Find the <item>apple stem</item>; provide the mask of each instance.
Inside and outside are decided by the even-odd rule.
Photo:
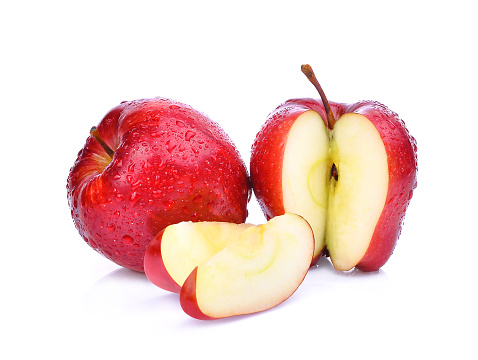
[[[96,126],[94,126],[90,129],[90,133],[95,139],[102,147],[110,158],[113,158],[114,152],[104,141],[101,137],[98,130]]]
[[[301,71],[305,74],[308,79],[314,86],[318,92],[320,96],[324,106],[326,112],[327,118],[328,127],[331,131],[335,124],[335,119],[331,108],[323,90],[315,75],[311,66],[307,64],[301,66]]]

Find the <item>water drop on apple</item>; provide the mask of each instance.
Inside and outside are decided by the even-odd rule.
[[[201,195],[197,195],[193,198],[192,202],[193,200],[193,203],[197,203],[195,204],[201,203],[202,199],[202,196]]]
[[[163,200],[163,206],[164,206],[166,210],[171,210],[174,204],[174,202],[169,200],[165,200],[164,202]]]
[[[185,137],[186,141],[190,141],[196,134],[194,131],[188,130],[185,135]]]
[[[174,140],[171,139],[166,142],[166,147],[169,153],[171,153],[177,145],[174,141]]]
[[[128,235],[124,235],[122,239],[123,243],[123,244],[128,245],[132,245],[134,243],[134,239],[130,236]]]

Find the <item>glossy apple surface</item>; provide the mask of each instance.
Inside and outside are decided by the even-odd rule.
[[[366,271],[377,271],[389,258],[400,234],[402,223],[416,183],[417,162],[416,141],[409,133],[403,121],[385,106],[375,101],[362,101],[355,104],[346,104],[306,98],[289,100],[272,112],[256,137],[251,154],[251,177],[255,194],[266,217],[270,218],[288,212],[298,213],[307,219],[314,231],[316,243],[313,265],[326,247],[336,270],[349,270],[354,267]],[[330,107],[327,111],[325,103]],[[334,123],[329,120],[331,115]]]
[[[246,218],[250,186],[246,167],[234,144],[217,123],[187,105],[163,97],[125,102],[109,111],[97,127],[96,137],[89,136],[70,171],[67,184],[68,200],[74,222],[81,236],[94,249],[119,265],[137,271],[143,271],[144,254],[147,246],[154,236],[168,225],[184,221],[219,221],[242,223]],[[102,140],[105,146],[99,145]]]
[[[240,224],[220,222],[183,222],[169,226],[164,229],[150,242],[145,253],[144,264],[145,274],[152,283],[165,290],[179,292],[185,280],[195,267],[206,261],[229,245],[238,240],[243,231],[254,225],[251,224]]]
[[[229,245],[205,262],[197,266],[186,279],[181,289],[180,296],[180,302],[183,309],[187,314],[197,319],[208,320],[253,313],[269,309],[281,303],[287,299],[295,292],[306,276],[314,252],[314,238],[312,230],[307,222],[301,217],[295,214],[286,214],[273,218],[265,224],[249,227],[240,233],[238,240]]]

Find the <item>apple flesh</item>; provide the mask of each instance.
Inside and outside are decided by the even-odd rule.
[[[144,256],[148,243],[166,226],[184,221],[218,221],[243,223],[247,216],[247,204],[250,194],[250,183],[246,167],[234,144],[217,123],[187,105],[166,98],[155,98],[124,102],[112,109],[92,132],[70,171],[67,184],[68,200],[73,220],[81,236],[92,248],[117,264],[135,271],[144,271]]]
[[[372,101],[363,101],[356,104],[346,104],[330,102],[321,94],[322,100],[308,99],[293,99],[286,102],[269,115],[268,119],[257,135],[251,153],[251,177],[255,194],[267,219],[290,211],[302,215],[310,224],[314,231],[316,246],[312,265],[316,263],[322,252],[327,249],[335,268],[344,271],[355,267],[365,271],[377,271],[389,258],[399,237],[404,216],[416,184],[417,160],[415,139],[411,136],[400,118],[382,104]]]
[[[195,267],[208,260],[229,245],[238,240],[242,233],[253,224],[239,224],[220,222],[183,222],[178,224],[170,225],[163,230],[150,242],[145,253],[144,264],[145,274],[152,283],[165,290],[179,293],[185,280]]]
[[[312,230],[307,222],[301,217],[295,214],[285,214],[272,219],[265,224],[249,227],[241,232],[238,239],[205,262],[197,266],[186,279],[181,289],[180,296],[181,306],[186,313],[194,318],[207,320],[254,313],[269,309],[283,302],[293,294],[305,278],[313,255],[314,247],[314,238]]]

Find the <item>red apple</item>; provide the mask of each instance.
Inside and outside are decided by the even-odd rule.
[[[310,224],[314,232],[316,244],[312,265],[316,263],[324,249],[328,250],[332,262],[337,270],[349,270],[355,267],[365,271],[376,271],[389,259],[401,231],[402,223],[416,183],[417,162],[416,143],[397,114],[376,101],[362,101],[355,104],[328,102],[309,65],[303,65],[302,70],[320,93],[321,100],[306,98],[288,100],[271,113],[256,137],[252,148],[250,169],[254,192],[267,219],[288,212],[296,213],[304,217]]]
[[[218,237],[231,237],[236,239],[207,260],[199,263],[185,279],[180,292],[180,305],[187,314],[198,319],[209,320],[253,313],[269,309],[288,299],[298,288],[306,276],[314,252],[314,236],[309,224],[301,217],[295,214],[286,214],[273,218],[265,224],[246,228],[230,224],[227,232],[221,231]],[[201,234],[196,239],[204,244]],[[173,246],[183,245],[179,242],[175,241]]]
[[[94,249],[119,265],[137,271],[144,271],[143,262],[147,245],[165,226],[184,221],[219,221],[242,223],[246,218],[250,187],[246,166],[234,145],[219,125],[203,114],[184,104],[163,98],[155,98],[124,102],[109,111],[97,127],[93,129],[70,171],[67,184],[68,200],[74,222],[81,236]]]

